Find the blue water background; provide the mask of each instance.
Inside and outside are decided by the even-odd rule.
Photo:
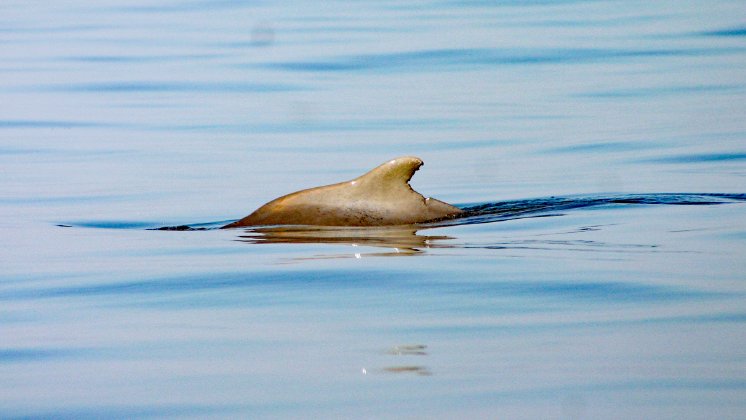
[[[746,403],[746,205],[740,199],[695,205],[666,204],[661,193],[746,193],[746,8],[741,1],[450,1],[262,2],[185,0],[40,2],[11,0],[0,3],[0,417],[119,418],[742,418]],[[270,199],[303,188],[351,179],[392,157],[418,155],[426,164],[411,181],[416,191],[462,205],[551,202],[646,194],[647,200],[551,208],[544,212],[436,227],[312,232],[233,231],[152,231],[147,228],[185,224],[211,226],[239,218]]]

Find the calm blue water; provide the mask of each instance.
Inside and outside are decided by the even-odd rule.
[[[746,44],[746,9],[741,1],[482,1],[262,2],[184,0],[39,2],[6,0],[0,3],[0,417],[7,418],[743,418],[746,406]],[[162,226],[215,227],[244,216],[270,199],[295,190],[351,179],[392,157],[416,154],[427,163],[411,181],[417,191],[472,209],[471,217],[453,223],[382,229],[286,229],[155,231]]]

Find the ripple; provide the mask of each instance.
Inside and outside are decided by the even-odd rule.
[[[90,355],[91,349],[52,348],[51,348],[0,348],[0,364],[33,362],[54,359]]]
[[[143,418],[198,417],[221,415],[240,410],[251,412],[248,407],[239,408],[222,405],[207,405],[179,404],[175,405],[163,404],[146,405],[130,404],[123,406],[112,406],[91,404],[91,406],[77,409],[68,407],[48,412],[41,411],[29,413],[25,410],[23,415],[18,417],[8,417],[12,419],[48,419],[52,418],[62,420],[68,419],[77,420],[115,418]]]
[[[115,124],[95,122],[77,121],[49,120],[0,120],[0,129],[37,128],[45,129],[58,128],[66,129],[73,128],[87,128],[110,127],[114,127],[119,126]]]
[[[720,37],[741,37],[746,36],[746,26],[742,27],[737,27],[718,30],[713,31],[703,32],[702,35]]]
[[[119,7],[113,7],[110,11],[117,12],[139,13],[146,14],[171,13],[196,12],[213,12],[217,10],[227,10],[256,7],[255,2],[248,2],[240,0],[193,0],[187,1],[173,2],[169,4],[147,5],[135,5]]]
[[[712,92],[726,92],[741,91],[745,88],[741,85],[697,85],[693,86],[662,86],[647,88],[623,89],[619,89],[586,93],[581,93],[573,96],[579,97],[596,98],[636,98],[662,96],[705,93]]]
[[[96,64],[105,63],[119,64],[124,63],[159,63],[177,61],[202,60],[207,60],[225,57],[223,54],[202,54],[180,55],[172,55],[165,54],[161,55],[81,55],[71,56],[60,58],[65,61],[88,63]]]
[[[435,71],[444,67],[463,68],[471,68],[476,65],[508,65],[576,63],[644,57],[694,56],[735,53],[742,50],[731,48],[671,49],[596,49],[590,48],[544,49],[442,49],[336,57],[319,61],[291,61],[265,64],[264,66],[275,69],[290,71],[315,72],[340,72],[386,70]]]
[[[130,82],[105,82],[34,86],[29,88],[19,88],[23,90],[58,92],[83,92],[98,93],[102,92],[113,93],[152,92],[204,92],[227,93],[235,92],[242,93],[286,92],[303,90],[300,86],[288,84],[282,84],[230,82],[166,82],[144,81],[134,81]]]
[[[739,161],[746,160],[746,152],[735,152],[731,153],[707,153],[683,155],[646,159],[641,162],[662,163],[672,163],[676,164],[691,163],[727,162],[728,161]]]
[[[655,142],[625,141],[616,141],[612,142],[604,142],[573,145],[547,149],[547,152],[556,153],[575,153],[579,152],[586,153],[598,153],[621,152],[644,150],[661,147],[660,145]]]
[[[418,273],[372,270],[356,271],[353,276],[346,270],[296,270],[285,272],[251,272],[209,273],[168,277],[124,280],[106,283],[97,282],[77,285],[26,285],[22,283],[0,292],[0,301],[12,301],[69,298],[95,298],[100,305],[107,301],[97,298],[106,296],[113,297],[112,305],[182,305],[187,307],[200,306],[224,306],[234,301],[242,305],[264,306],[280,303],[267,298],[266,291],[281,290],[291,298],[293,289],[305,294],[312,290],[316,293],[338,293],[345,290],[395,290],[399,293],[432,294],[438,296],[459,296],[458,300],[483,299],[503,300],[513,298],[559,302],[567,305],[588,304],[631,304],[665,302],[698,301],[713,299],[732,298],[734,295],[670,286],[656,285],[618,280],[601,281],[573,280],[494,280],[490,272],[464,281],[460,272],[452,270]],[[481,310],[475,306],[472,311]]]

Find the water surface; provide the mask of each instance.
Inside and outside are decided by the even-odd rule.
[[[347,2],[138,1],[4,2],[0,11],[0,417],[19,418],[334,418],[741,418],[746,409],[746,202],[746,15],[741,1],[643,2],[562,1],[554,2],[481,1]],[[226,230],[212,229],[243,216],[270,199],[303,188],[351,179],[392,157],[416,154],[427,163],[411,181],[415,190],[470,209],[469,218],[420,226],[372,229],[266,228]],[[152,228],[183,225],[205,230],[159,231]]]

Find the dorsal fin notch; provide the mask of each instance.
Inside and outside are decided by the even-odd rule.
[[[407,186],[415,172],[423,165],[423,161],[417,157],[409,156],[405,156],[396,158],[382,164],[359,177],[354,181],[369,183],[375,183],[380,185],[397,186]]]

